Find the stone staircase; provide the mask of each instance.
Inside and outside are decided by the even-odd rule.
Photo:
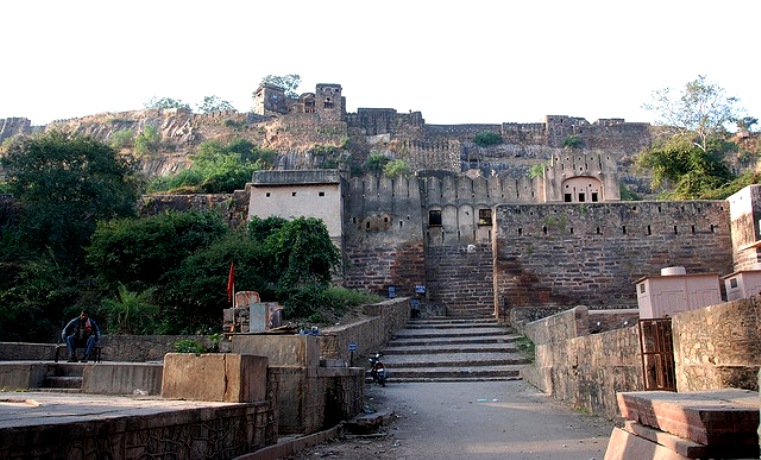
[[[81,391],[83,376],[84,365],[77,363],[66,363],[60,362],[55,364],[54,371],[46,375],[42,387],[34,390],[36,391],[76,392]]]
[[[493,318],[469,318],[437,317],[410,320],[405,329],[399,331],[383,350],[383,361],[389,373],[388,382],[443,382],[517,380],[521,378],[519,370],[523,364],[527,364],[529,360],[518,352],[516,344],[523,337],[502,326]]]

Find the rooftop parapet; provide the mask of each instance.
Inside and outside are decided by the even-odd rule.
[[[338,170],[275,170],[271,171],[255,171],[251,182],[255,185],[282,185],[305,184],[332,184],[340,183],[340,174]]]

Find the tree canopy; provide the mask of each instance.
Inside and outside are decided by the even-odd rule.
[[[97,221],[135,215],[139,182],[132,164],[126,158],[118,156],[112,148],[91,137],[78,137],[58,130],[34,136],[14,138],[6,147],[6,155],[1,159],[7,175],[8,187],[22,208],[20,223],[20,235],[31,247],[41,250],[48,248],[58,257],[67,260],[77,260],[84,255],[84,249],[95,229]]]
[[[642,106],[657,113],[657,125],[661,128],[651,146],[640,153],[636,161],[640,168],[652,171],[651,185],[655,188],[665,189],[660,197],[670,199],[696,199],[705,197],[718,189],[730,190],[729,184],[736,179],[726,160],[727,154],[737,151],[738,147],[729,134],[728,125],[742,123],[753,125],[753,117],[739,117],[738,98],[728,95],[725,89],[710,81],[704,75],[686,84],[683,90],[675,97],[670,88],[654,91],[651,102]]]
[[[185,109],[190,110],[190,105],[184,102],[180,99],[175,99],[167,97],[158,98],[154,96],[154,97],[144,104],[145,109]]]
[[[742,109],[738,108],[739,98],[727,95],[727,91],[716,83],[710,81],[704,76],[700,75],[695,80],[688,82],[678,95],[674,95],[671,87],[653,91],[650,102],[642,105],[646,109],[655,112],[657,116],[656,124],[665,128],[668,135],[682,137],[689,133],[693,136],[697,147],[704,151],[708,149],[709,138],[720,136],[726,132],[727,126],[740,120],[739,114]]]
[[[293,98],[297,98],[299,95],[296,91],[301,82],[301,77],[296,74],[288,74],[283,76],[273,75],[268,75],[262,79],[261,84],[271,84],[283,88],[286,96]]]
[[[201,104],[197,104],[198,112],[206,114],[218,111],[236,111],[236,110],[229,101],[223,100],[215,95],[212,96],[205,96]]]

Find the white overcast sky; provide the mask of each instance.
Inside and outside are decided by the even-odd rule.
[[[656,89],[671,87],[678,90],[701,74],[739,98],[746,114],[761,118],[760,60],[761,1],[645,0],[630,1],[540,0],[381,1],[333,0],[240,1],[100,0],[25,0],[0,5],[0,118],[27,117],[37,126],[57,119],[139,109],[154,96],[180,99],[194,107],[206,96],[217,95],[245,113],[253,107],[251,95],[264,76],[296,73],[303,79],[298,92],[313,91],[316,83],[341,83],[350,113],[360,107],[393,108],[400,112],[421,111],[426,122],[436,124],[538,122],[546,115],[570,115],[593,121],[602,118],[624,118],[628,121],[653,121],[655,115],[640,108]]]

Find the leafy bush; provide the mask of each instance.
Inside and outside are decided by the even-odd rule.
[[[323,294],[324,305],[340,315],[350,308],[360,305],[381,302],[384,298],[376,294],[369,293],[365,291],[361,291],[353,290],[338,286],[332,286],[325,290]]]
[[[102,302],[102,312],[107,316],[108,331],[112,333],[133,334],[154,334],[156,330],[155,318],[159,311],[157,306],[148,301],[157,289],[149,288],[139,293],[128,291],[124,285],[119,283],[117,297],[106,299]]]
[[[412,170],[408,163],[402,159],[398,159],[389,162],[385,165],[383,170],[385,175],[392,178],[397,177],[401,177],[408,178],[412,176]]]
[[[130,129],[123,129],[113,133],[110,137],[110,146],[115,149],[119,150],[120,149],[129,147],[133,145],[134,137],[134,132]]]
[[[362,167],[365,171],[381,172],[385,166],[390,160],[386,156],[381,153],[372,153],[364,163]]]
[[[570,134],[564,139],[563,146],[572,149],[581,148],[583,144],[582,138],[578,135],[574,134]]]
[[[477,133],[474,137],[474,143],[482,147],[487,147],[493,145],[497,145],[503,142],[502,138],[499,134],[489,131],[483,131]]]
[[[174,348],[176,353],[190,353],[199,354],[206,353],[206,347],[204,346],[196,340],[192,339],[184,339],[174,342]]]
[[[266,149],[262,149],[245,139],[236,138],[225,144],[215,140],[205,141],[200,145],[197,153],[191,157],[191,167],[172,176],[156,178],[149,184],[148,191],[152,193],[171,191],[175,193],[186,191],[190,193],[231,193],[244,187],[246,183],[250,181],[254,171],[267,167],[273,163],[277,152]]]
[[[134,141],[134,150],[137,155],[142,156],[149,156],[159,151],[161,143],[161,137],[156,128],[147,124],[141,133],[137,135]]]

